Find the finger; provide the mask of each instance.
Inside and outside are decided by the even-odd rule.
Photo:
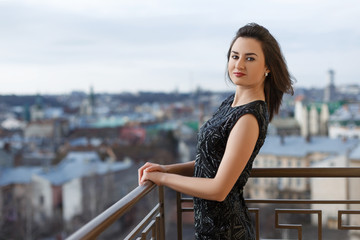
[[[144,174],[141,179],[140,184],[141,185],[143,185],[147,179],[146,176],[146,174]]]
[[[160,166],[151,166],[147,168],[146,167],[145,171],[150,172],[156,171],[160,171],[162,170],[158,167]]]
[[[142,172],[140,167],[138,170],[138,183],[140,186],[142,176]]]
[[[142,167],[138,169],[138,181],[139,185],[140,185],[142,177],[143,177],[144,168]]]
[[[138,169],[138,181],[139,185],[141,183],[141,179],[143,175],[144,170],[149,167],[150,163],[151,164],[150,162],[146,162],[143,166]]]
[[[140,171],[148,167],[149,163],[148,162],[146,163],[142,166],[139,168],[139,172]]]

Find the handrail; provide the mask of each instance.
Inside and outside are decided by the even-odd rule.
[[[252,169],[250,177],[303,177],[307,178],[312,177],[360,177],[360,168],[317,168],[311,167],[313,168],[254,168]]]
[[[89,222],[66,239],[67,240],[92,239],[94,239],[105,230],[120,217],[130,209],[140,200],[146,195],[153,190],[157,186],[153,183],[148,180],[145,184],[137,187],[132,191],[113,205],[96,217]]]

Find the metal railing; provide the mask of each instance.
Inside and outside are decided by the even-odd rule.
[[[124,239],[131,239],[145,239],[151,232],[151,238],[154,239],[165,240],[164,207],[164,194],[163,187],[156,187],[156,185],[150,182],[146,182],[145,184],[136,188],[124,197],[85,225],[77,231],[67,238],[67,240],[82,240],[95,239],[111,225],[139,202],[144,196],[158,188],[159,194],[159,198],[158,202],[147,215]],[[141,237],[136,237],[141,233]]]
[[[159,189],[159,201],[143,220],[127,235],[125,239],[145,239],[151,234],[150,238],[153,239],[165,240],[164,209],[164,191],[162,187],[158,187],[151,182],[147,182],[144,186],[139,186],[127,195],[98,216],[85,225],[69,237],[66,240],[91,239],[95,239],[113,223],[120,218],[146,195],[155,189]],[[262,178],[266,177],[273,178],[302,178],[360,178],[360,168],[253,168],[251,178]],[[302,224],[283,224],[279,223],[279,215],[289,213],[312,214],[317,214],[318,218],[318,239],[322,239],[322,211],[315,209],[275,209],[275,227],[283,229],[296,229],[298,233],[298,239],[302,239]],[[298,199],[246,199],[246,203],[297,204],[360,204],[360,200],[320,200]],[[177,230],[178,240],[182,240],[182,214],[185,212],[192,212],[193,208],[187,205],[193,201],[192,198],[182,197],[181,193],[177,193]],[[338,210],[338,229],[355,230],[359,230],[360,226],[343,225],[342,216],[352,214],[360,214],[360,210]],[[255,214],[256,232],[256,238],[260,240],[259,208],[249,208],[249,211]]]
[[[356,178],[360,178],[360,168],[254,168],[251,173],[251,178],[323,178],[348,178],[352,177]],[[297,235],[299,240],[302,239],[302,224],[283,224],[279,223],[279,215],[284,214],[317,214],[318,225],[317,228],[318,240],[322,240],[322,210],[314,209],[275,209],[275,228],[282,229],[293,229],[297,230]],[[245,199],[247,204],[310,204],[360,204],[360,199],[356,200],[321,200],[299,199]],[[193,198],[183,197],[181,193],[177,192],[177,228],[178,240],[183,239],[182,226],[182,214],[186,212],[193,212],[193,207],[189,207],[189,204],[193,202]],[[360,214],[360,210],[338,210],[338,230],[360,230],[360,226],[343,225],[342,215],[356,214]],[[249,208],[249,212],[255,214],[255,227],[256,239],[260,240],[260,208]]]

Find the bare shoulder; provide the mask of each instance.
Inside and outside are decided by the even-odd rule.
[[[256,119],[255,115],[249,113],[244,115],[239,118],[234,127],[235,128],[245,128],[245,129],[249,128],[253,130],[253,128],[259,128],[259,126],[257,118]]]

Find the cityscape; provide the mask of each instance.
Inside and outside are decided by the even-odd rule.
[[[64,239],[138,186],[137,169],[147,161],[165,164],[194,160],[198,129],[213,113],[220,104],[231,92],[219,92],[198,88],[191,92],[143,92],[101,93],[89,85],[89,92],[75,91],[66,94],[0,95],[0,239]],[[336,82],[334,70],[329,70],[327,85],[322,88],[295,88],[295,94],[285,96],[279,113],[270,124],[266,141],[254,163],[254,168],[297,167],[360,167],[360,83],[342,85]],[[328,180],[324,182],[306,179],[249,179],[244,195],[248,198],[326,199],[334,195],[334,186],[342,190],[348,184],[359,184],[356,179],[349,180],[354,182]],[[115,235],[123,234],[139,217],[142,209],[137,209],[123,220],[117,222],[117,227],[106,232],[102,239],[111,239]],[[324,205],[323,210],[323,225],[333,230],[338,211]],[[359,199],[358,193],[339,191],[336,196],[341,199]],[[349,231],[344,234],[350,239],[360,239],[360,231]],[[350,218],[349,225],[360,225],[360,216]],[[270,233],[263,238],[285,237]],[[169,224],[176,222],[169,216]]]

